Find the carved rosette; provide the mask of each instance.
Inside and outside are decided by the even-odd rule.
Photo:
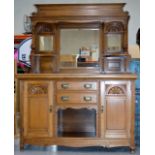
[[[28,87],[28,94],[31,95],[44,95],[48,94],[48,85],[42,84],[29,84]]]
[[[107,93],[105,94],[112,95],[125,95],[126,94],[125,90],[125,86],[111,86],[113,87],[109,86],[111,87],[107,88]]]
[[[105,24],[105,27],[104,32],[106,33],[110,33],[110,32],[112,33],[115,32],[113,33],[122,32],[124,31],[124,26],[122,22],[116,22],[118,21],[114,22],[110,22]]]

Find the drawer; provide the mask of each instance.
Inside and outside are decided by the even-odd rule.
[[[97,103],[97,94],[93,93],[70,93],[72,92],[68,93],[60,93],[60,91],[57,95],[57,102],[58,104],[71,103],[76,103],[78,104],[83,103]]]
[[[57,84],[57,89],[60,90],[93,90],[91,91],[99,89],[98,88],[98,83],[94,81],[87,81],[89,82],[85,81],[87,82],[74,81],[76,82],[72,81],[73,82],[67,81],[58,81]]]

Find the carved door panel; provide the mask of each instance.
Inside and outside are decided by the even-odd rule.
[[[102,100],[102,106],[104,106],[104,113],[101,119],[101,122],[102,132],[104,131],[104,135],[102,134],[102,138],[103,136],[106,138],[129,138],[130,136],[130,124],[131,106],[128,95],[130,94],[130,92],[129,83],[127,82],[111,81],[113,82],[107,81],[106,82],[102,82],[102,87],[103,85],[105,89],[104,93],[104,97]]]
[[[23,102],[24,102],[23,107],[23,118],[24,136],[27,137],[51,137],[53,134],[53,130],[52,126],[53,120],[52,108],[53,104],[53,82],[47,81],[28,81],[24,82],[24,92],[23,97],[24,95]]]

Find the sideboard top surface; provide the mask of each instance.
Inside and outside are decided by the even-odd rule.
[[[131,73],[127,74],[92,74],[88,73],[82,74],[77,73],[71,74],[62,73],[48,74],[44,73],[46,74],[32,74],[28,73],[30,74],[16,74],[16,77],[19,79],[96,79],[111,80],[115,79],[116,80],[136,80],[137,77],[136,74]]]

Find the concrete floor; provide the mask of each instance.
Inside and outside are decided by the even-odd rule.
[[[117,148],[107,149],[100,147],[91,147],[79,148],[61,147],[51,147],[53,146],[47,147],[42,147],[27,145],[24,150],[25,151],[20,151],[19,148],[19,139],[15,139],[15,150],[14,155],[131,155],[131,154],[128,148]],[[137,148],[135,153],[133,154],[136,155],[140,155],[140,150],[141,149]]]

